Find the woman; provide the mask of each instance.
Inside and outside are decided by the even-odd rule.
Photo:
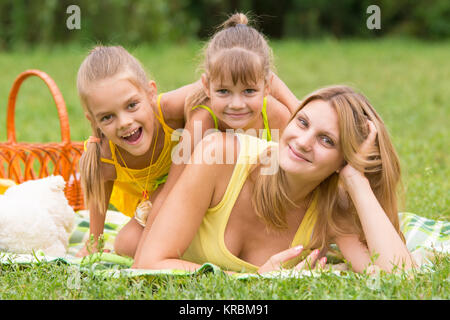
[[[396,194],[396,187],[400,179],[399,161],[382,121],[365,97],[346,86],[334,86],[317,90],[305,98],[283,132],[279,145],[242,134],[214,134],[205,138],[194,151],[192,164],[188,164],[164,204],[143,244],[142,252],[135,260],[134,268],[194,270],[205,262],[211,262],[227,270],[263,273],[285,267],[306,268],[317,264],[324,267],[326,260],[322,257],[331,243],[336,243],[354,271],[361,272],[372,262],[388,272],[395,267],[411,268],[413,263],[399,228]],[[262,154],[270,154],[272,159],[278,159],[279,170],[268,170],[273,167]],[[230,162],[229,150],[236,150]]]

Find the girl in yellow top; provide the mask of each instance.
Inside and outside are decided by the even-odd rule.
[[[80,169],[82,184],[86,205],[90,212],[90,233],[96,240],[103,231],[106,211],[108,203],[112,203],[118,210],[131,217],[135,217],[118,234],[115,244],[115,252],[133,257],[145,223],[141,218],[151,209],[151,203],[164,197],[164,189],[171,163],[171,152],[177,141],[171,138],[173,129],[184,127],[184,103],[187,93],[195,87],[195,83],[158,96],[155,81],[149,81],[140,63],[122,47],[108,47],[100,46],[93,49],[80,66],[77,78],[77,86],[86,117],[90,122],[93,134],[85,144],[85,152],[80,160]],[[83,248],[77,255],[82,256],[88,253],[87,248]]]
[[[192,157],[198,161],[187,165],[162,207],[143,243],[141,253],[136,256],[134,268],[163,269],[168,268],[194,270],[207,261],[231,271],[267,272],[285,266],[300,269],[316,264],[324,266],[325,258],[320,258],[331,243],[336,243],[345,258],[351,265],[354,271],[361,272],[370,264],[372,256],[376,265],[389,272],[396,266],[409,268],[414,265],[399,228],[396,188],[400,178],[399,161],[383,122],[364,96],[345,86],[336,86],[317,90],[304,99],[282,134],[279,144],[262,141],[256,143],[245,135],[216,133],[208,136],[196,147]],[[307,254],[306,260],[297,261]],[[229,158],[234,160],[227,164]]]
[[[201,77],[202,87],[192,92],[186,99],[186,116],[187,122],[185,130],[193,137],[193,127],[196,121],[202,123],[202,133],[213,128],[223,131],[230,129],[240,129],[246,133],[261,137],[269,141],[272,140],[272,131],[281,131],[288,122],[291,112],[297,108],[299,101],[277,76],[272,71],[272,52],[264,36],[253,27],[248,25],[248,19],[243,13],[236,13],[223,23],[220,30],[211,38],[204,50],[204,61],[202,67],[204,71]]]

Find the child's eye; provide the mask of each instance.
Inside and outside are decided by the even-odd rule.
[[[127,108],[130,109],[134,109],[137,105],[139,103],[135,102],[131,102],[133,103],[128,104]]]
[[[226,89],[221,89],[217,90],[217,93],[222,94],[227,94],[228,92],[228,90]]]
[[[245,94],[252,94],[256,92],[256,90],[254,89],[246,89],[244,90]]]
[[[111,120],[112,119],[112,115],[107,115],[103,116],[100,120],[102,122],[106,122]]]

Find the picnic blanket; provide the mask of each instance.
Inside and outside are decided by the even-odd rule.
[[[159,275],[186,276],[210,272],[219,273],[224,272],[217,266],[210,263],[205,263],[197,270],[193,272],[172,269],[160,270],[141,270],[131,269],[133,259],[117,255],[113,253],[96,253],[83,258],[78,258],[74,255],[82,248],[89,235],[89,217],[87,211],[77,211],[76,215],[75,228],[70,238],[68,252],[64,257],[55,257],[47,256],[42,252],[35,252],[31,254],[17,254],[0,252],[0,263],[23,263],[27,264],[47,262],[57,262],[77,266],[81,269],[87,268],[98,276],[107,278],[114,277],[161,276]],[[422,266],[421,270],[430,270],[436,253],[448,254],[450,247],[450,222],[433,220],[410,213],[399,213],[401,231],[405,236],[407,246],[417,264]],[[127,223],[130,218],[116,211],[108,211],[106,216],[104,232],[104,248],[113,251],[114,239],[121,227]],[[300,271],[288,270],[280,270],[262,274],[238,273],[229,276],[238,279],[248,279],[254,277],[262,278],[298,277],[319,275],[323,271],[307,270]],[[337,246],[333,246],[327,255],[332,266],[326,271],[341,276],[345,276],[345,265],[341,259]]]

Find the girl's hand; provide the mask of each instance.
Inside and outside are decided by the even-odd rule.
[[[85,244],[85,245],[82,249],[77,252],[75,256],[79,258],[81,258],[89,255],[93,253],[97,253],[98,252],[98,248],[97,250],[96,245],[92,247],[89,251],[87,247],[88,245],[89,244]],[[103,249],[103,252],[108,253],[111,251],[108,249]]]
[[[343,168],[337,171],[341,180],[343,181],[346,188],[348,191],[349,185],[351,180],[355,178],[365,178],[364,173],[356,169],[352,166],[350,164],[346,164]],[[362,143],[358,152],[360,154],[364,157],[367,155],[375,144],[376,139],[377,135],[377,131],[375,126],[372,121],[368,120],[367,119],[367,123],[369,127],[369,133],[365,141]]]
[[[274,255],[270,257],[268,261],[258,269],[258,273],[260,274],[281,269],[283,263],[299,255],[303,250],[303,246],[295,246],[297,247],[290,248]],[[326,263],[326,257],[321,258],[318,264],[316,264],[318,257],[319,259],[320,251],[315,249],[307,258],[302,261],[293,268],[296,270],[306,270],[316,268],[324,268]]]

